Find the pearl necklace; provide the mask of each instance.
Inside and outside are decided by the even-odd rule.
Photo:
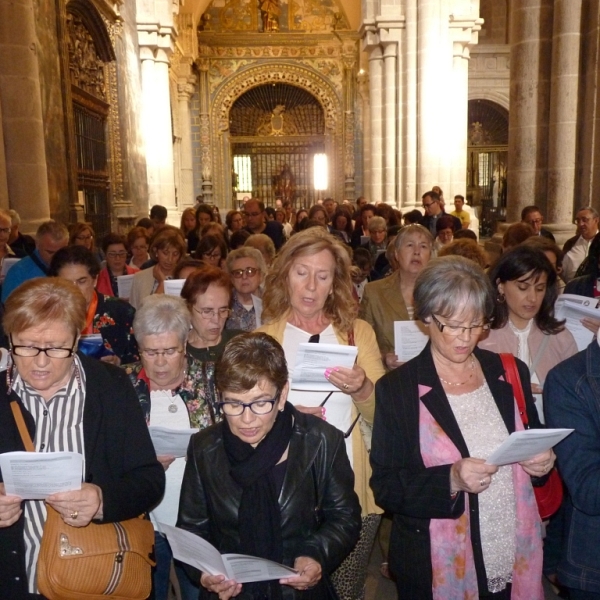
[[[468,378],[464,381],[455,383],[451,382],[448,381],[444,379],[438,374],[439,377],[441,381],[445,384],[449,386],[454,387],[462,386],[468,383],[472,378],[474,373],[475,365],[475,360],[472,354],[471,357],[471,373],[470,373]]]

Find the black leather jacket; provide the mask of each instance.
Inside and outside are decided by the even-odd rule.
[[[284,563],[292,567],[297,556],[309,556],[320,563],[324,574],[332,572],[350,552],[357,542],[361,525],[360,506],[354,490],[354,477],[347,455],[342,433],[320,419],[294,410],[294,426],[289,448],[286,473],[279,499],[281,511]],[[229,475],[230,465],[223,446],[222,424],[218,424],[194,435],[190,444],[181,493],[177,526],[201,536],[218,548],[221,553],[239,553],[238,512],[242,490]],[[323,586],[319,585],[311,592],[296,592],[288,586],[282,586],[283,598],[327,598]],[[196,570],[191,576],[197,581],[200,575]],[[213,596],[204,590],[203,598]],[[243,590],[238,600],[245,598]]]

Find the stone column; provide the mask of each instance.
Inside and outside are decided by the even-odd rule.
[[[0,24],[10,24],[0,28],[0,97],[2,108],[2,125],[4,142],[6,182],[10,206],[18,211],[23,221],[23,230],[34,232],[39,224],[50,217],[48,177],[46,161],[40,85],[37,52],[38,41],[35,32],[34,3],[30,0],[0,0]]]
[[[554,0],[554,26],[552,46],[552,70],[548,154],[548,203],[546,211],[546,221],[572,233],[573,201],[575,190],[577,151],[577,119],[579,95],[579,73],[580,55],[582,0]]]
[[[354,148],[355,126],[355,115],[354,108],[357,101],[355,77],[355,59],[353,54],[348,54],[343,57],[344,67],[344,176],[344,193],[342,200],[347,199],[354,200],[355,192],[355,157]]]
[[[396,180],[397,156],[396,152],[397,136],[396,132],[397,88],[397,43],[391,42],[384,45],[383,59],[384,69],[384,108],[383,112],[384,118],[383,130],[384,140],[384,186],[383,201],[391,205],[396,205]]]
[[[208,59],[200,59],[197,63],[199,70],[199,79],[198,83],[200,104],[200,134],[202,188],[203,202],[211,204],[213,202],[212,161],[212,154],[210,130],[209,107],[209,99],[210,93],[208,79],[208,72],[209,64]]]
[[[192,138],[191,125],[190,100],[195,88],[196,77],[191,74],[178,80],[178,107],[181,131],[181,143],[180,182],[179,198],[180,200],[180,210],[182,211],[189,206],[194,206],[195,202],[193,174]]]
[[[403,211],[410,211],[421,204],[417,188],[417,97],[417,72],[418,34],[417,27],[418,15],[417,0],[405,0],[405,17],[406,39],[404,80],[404,107],[403,118],[405,129],[404,155],[402,161],[406,175],[404,188],[401,193],[402,199],[401,207]]]
[[[510,23],[511,55],[508,168],[508,191],[507,222],[519,221],[522,208],[530,204],[538,204],[544,211],[546,202],[546,177],[548,132],[546,122],[549,109],[550,88],[551,42],[548,32],[552,31],[553,0],[516,0],[511,4]]]
[[[371,47],[369,58],[370,96],[371,126],[371,188],[368,199],[373,203],[381,202],[383,199],[383,142],[382,97],[383,93],[382,84],[382,70],[383,64],[381,47],[378,45]]]
[[[10,208],[9,203],[7,178],[6,159],[4,147],[4,140],[2,120],[2,107],[0,102],[0,208],[6,209]]]

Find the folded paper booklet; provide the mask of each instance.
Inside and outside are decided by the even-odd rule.
[[[530,459],[539,454],[553,447],[575,430],[573,429],[529,429],[512,433],[490,456],[486,461],[487,464],[500,466],[519,462]]]
[[[247,583],[280,579],[298,575],[297,571],[289,567],[261,558],[238,554],[225,554],[221,555],[217,549],[204,539],[188,531],[161,523],[159,523],[158,528],[160,532],[166,535],[175,558],[211,575],[223,575],[239,583]]]

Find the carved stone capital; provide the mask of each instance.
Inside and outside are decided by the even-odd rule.
[[[481,29],[483,23],[483,19],[477,16],[469,15],[457,15],[451,14],[449,18],[449,24],[450,34],[453,44],[453,56],[468,59],[470,58],[470,49],[478,43],[478,33]]]
[[[177,83],[177,88],[178,96],[179,100],[189,101],[195,90],[195,85],[196,78],[191,78],[179,79]]]

